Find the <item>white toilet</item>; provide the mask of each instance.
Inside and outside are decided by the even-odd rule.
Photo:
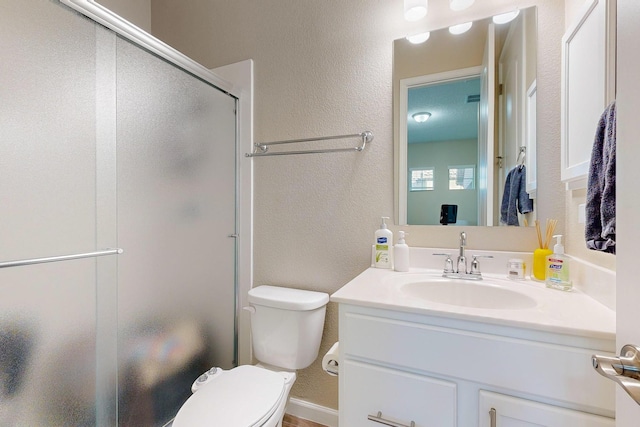
[[[245,308],[251,311],[252,340],[254,356],[260,363],[256,365],[244,365],[228,370],[213,368],[195,381],[192,388],[194,394],[182,405],[171,427],[275,427],[281,424],[290,391],[296,378],[295,370],[308,367],[317,357],[323,330],[325,313],[329,295],[324,293],[264,285],[250,290],[247,296],[250,306]]]

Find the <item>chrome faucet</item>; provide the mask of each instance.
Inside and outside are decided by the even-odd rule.
[[[443,277],[459,279],[478,280],[482,280],[482,275],[480,271],[480,264],[477,258],[494,258],[490,255],[473,255],[473,259],[471,263],[471,269],[469,270],[465,251],[467,243],[467,237],[464,231],[459,234],[460,236],[459,253],[455,267],[452,259],[449,253],[435,253],[432,255],[446,256],[445,267],[443,273]]]
[[[460,233],[460,238],[459,255],[457,261],[457,273],[461,273],[468,274],[466,255],[465,257],[466,238],[466,234],[464,231]]]

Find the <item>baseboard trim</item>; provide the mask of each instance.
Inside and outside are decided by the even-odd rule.
[[[338,427],[338,411],[333,409],[295,398],[290,398],[285,412],[293,416],[331,427]]]

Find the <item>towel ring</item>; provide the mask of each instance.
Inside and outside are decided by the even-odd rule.
[[[516,160],[516,164],[521,168],[525,165],[526,147],[527,146],[521,146],[519,150],[518,155]]]

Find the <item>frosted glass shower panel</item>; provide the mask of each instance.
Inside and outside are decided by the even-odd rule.
[[[0,262],[91,252],[96,250],[96,121],[95,66],[96,32],[105,30],[55,2],[34,0],[0,2],[0,5],[0,162]],[[79,260],[0,269],[0,426],[95,426],[96,322],[96,260]]]
[[[96,363],[95,340],[95,281],[96,271],[94,258],[4,269],[0,270],[0,284],[2,291],[0,302],[0,426],[94,426],[96,422],[95,411],[95,383]]]
[[[235,99],[204,82],[119,38],[117,48],[117,171],[118,243],[127,250],[118,260],[118,297],[120,397],[119,416],[121,425],[160,425],[171,418],[190,393],[190,385],[201,372],[212,366],[232,367],[235,363],[235,239],[229,237],[235,230]]]
[[[2,2],[0,9],[0,53],[2,60],[0,68],[0,173],[2,177],[0,189],[0,233],[3,243],[0,247],[0,260],[38,257],[94,250],[95,241],[95,136],[96,132],[95,57],[96,29],[94,24],[79,18],[76,14],[54,3],[29,0],[22,2]]]

